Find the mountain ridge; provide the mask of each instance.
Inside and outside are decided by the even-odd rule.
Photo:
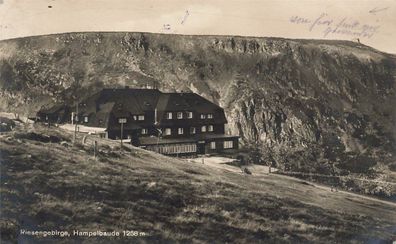
[[[168,35],[173,36],[178,36],[199,37],[203,37],[214,38],[218,37],[223,38],[246,38],[269,39],[278,40],[295,41],[302,42],[307,41],[318,42],[322,42],[324,43],[329,42],[329,44],[343,43],[348,44],[353,44],[357,46],[365,47],[381,53],[391,55],[395,57],[396,53],[391,53],[380,50],[368,45],[352,40],[328,39],[299,38],[293,38],[270,36],[254,36],[232,35],[219,35],[191,34],[178,34],[170,33],[148,32],[139,32],[117,31],[81,31],[79,32],[63,32],[47,34],[42,34],[31,36],[20,37],[16,37],[4,39],[0,39],[0,42],[4,42],[16,40],[36,38],[37,37],[46,37],[59,35],[76,34],[93,34],[91,33],[98,34],[96,33],[105,34],[130,33],[166,36]]]

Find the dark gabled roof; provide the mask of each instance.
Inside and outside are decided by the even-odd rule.
[[[195,93],[180,93],[179,96],[180,96],[188,103],[190,107],[194,107],[195,110],[200,113],[209,113],[214,111],[215,110],[219,109],[223,110],[220,106],[214,103]]]
[[[121,89],[112,89],[106,88],[81,102],[87,107],[80,110],[91,114],[98,104],[113,102],[114,106],[112,111],[114,115],[126,116],[130,116],[138,114],[144,114],[145,111],[153,111],[157,108],[157,116],[159,123],[164,117],[164,113],[167,111],[194,111],[197,113],[217,113],[216,122],[221,123],[226,123],[226,119],[222,108],[206,99],[194,93],[163,93],[156,89],[131,89],[127,88]]]
[[[89,120],[87,124],[87,125],[95,127],[107,128],[109,123],[110,115],[111,112],[114,106],[114,102],[111,102],[107,103],[99,105],[99,111],[95,113],[96,112],[92,112],[88,114],[85,114],[89,116]]]
[[[154,110],[157,104],[158,99],[161,93],[159,90],[151,89],[132,89],[127,88],[123,89],[103,89],[100,93],[97,99],[97,103],[101,104],[102,103],[111,102],[115,102],[115,107],[120,106],[125,110],[132,114],[141,114],[145,111]]]
[[[169,94],[161,94],[158,100],[156,108],[157,108],[158,118],[163,118],[164,112],[166,111],[168,103],[170,96]]]
[[[168,111],[172,112],[185,111],[190,111],[194,113],[196,117],[189,121],[198,124],[206,124],[209,122],[213,124],[227,123],[223,109],[219,106],[195,93],[163,93],[156,89],[131,89],[127,88],[119,89],[114,89],[106,88],[80,101],[78,108],[79,115],[89,117],[87,125],[98,127],[114,127],[118,126],[118,122],[113,119],[123,117],[130,118],[135,115],[146,114],[147,111],[157,111],[157,119],[160,126],[176,125],[179,123],[185,123],[185,120],[164,120],[164,113]],[[38,114],[42,113],[46,114],[50,113],[57,114],[62,114],[66,111],[75,111],[75,104],[71,107],[61,104],[57,104],[53,106],[41,109]],[[207,114],[212,113],[215,117],[210,121],[198,119],[199,114]],[[140,128],[131,118],[125,125],[127,127]],[[150,119],[137,123],[142,124],[153,123],[152,118],[148,115]]]
[[[164,113],[167,111],[193,111],[199,114],[202,113],[206,114],[209,113],[216,113],[216,123],[227,123],[224,113],[223,109],[219,106],[202,97],[197,94],[193,93],[162,93],[158,101],[157,108],[158,116],[158,120],[160,123],[164,123]],[[171,121],[168,121],[165,123],[175,123]]]
[[[214,110],[218,109],[222,109],[221,107],[198,95],[199,94],[191,93],[163,93],[163,95],[165,95],[169,96],[168,103],[166,107],[166,110],[171,111],[187,111],[193,109],[198,112],[203,113],[208,113],[213,111]]]
[[[177,93],[164,93],[160,96],[166,96],[167,98],[167,103],[165,109],[167,111],[185,111],[190,110],[192,109],[191,105],[187,102],[184,96],[183,95],[185,94]]]

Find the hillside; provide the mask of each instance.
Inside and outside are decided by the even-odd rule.
[[[306,40],[292,40],[276,38],[235,37],[221,36],[190,36],[119,32],[115,33],[71,33],[0,41],[0,110],[19,113],[24,115],[33,114],[43,105],[56,101],[72,101],[105,87],[129,86],[138,87],[157,82],[162,91],[193,91],[223,106],[229,122],[228,131],[241,136],[241,140],[248,152],[252,152],[251,161],[269,163],[285,171],[319,173],[329,175],[350,175],[385,181],[394,178],[396,167],[396,97],[395,93],[396,59],[394,55],[383,53],[362,44],[344,41]],[[389,197],[393,194],[385,190],[379,189],[366,193]]]
[[[249,175],[210,167],[204,164],[174,158],[170,158],[127,145],[121,153],[118,142],[98,138],[99,154],[97,159],[93,159],[92,138],[88,138],[85,145],[71,146],[72,133],[63,130],[35,125],[27,125],[17,122],[17,129],[0,134],[1,210],[1,238],[2,242],[39,243],[55,243],[68,243],[72,240],[87,243],[129,243],[133,242],[148,243],[166,242],[247,243],[293,243],[364,242],[379,243],[389,241],[395,236],[396,204],[341,191],[333,192],[328,188],[280,175]],[[21,229],[27,230],[90,231],[117,231],[128,230],[137,231],[139,237],[67,237],[47,237],[35,238],[18,234]],[[80,135],[77,141],[83,141]]]

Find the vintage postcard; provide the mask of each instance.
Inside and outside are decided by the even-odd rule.
[[[340,0],[221,0],[207,1],[185,0],[0,0],[0,243],[396,243],[396,0]]]

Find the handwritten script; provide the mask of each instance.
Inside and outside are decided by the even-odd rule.
[[[380,30],[380,25],[374,25],[362,22],[352,18],[345,17],[337,19],[338,18],[333,18],[326,13],[321,13],[318,17],[314,18],[306,18],[302,16],[292,16],[289,20],[289,22],[298,25],[302,25],[306,26],[310,32],[317,31],[322,32],[323,37],[327,37],[331,35],[344,35],[351,36],[357,38],[370,38],[374,36]]]
[[[181,22],[182,26],[186,21],[187,19],[190,14],[189,13],[187,9],[185,12],[185,14]]]
[[[389,7],[382,8],[378,8],[376,7],[372,9],[368,12],[371,14],[376,15],[376,13],[384,11],[386,11]]]
[[[187,10],[185,11],[180,23],[172,26],[173,25],[166,23],[168,24],[163,24],[163,25],[160,31],[164,33],[176,33],[177,31],[176,27],[179,27],[185,24],[187,20],[190,15],[189,11]]]

